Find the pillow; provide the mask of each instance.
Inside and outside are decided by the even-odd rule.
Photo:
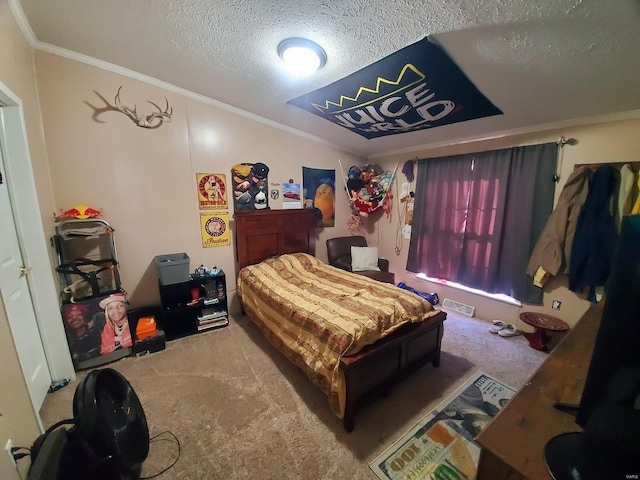
[[[378,247],[359,247],[351,246],[351,255],[352,261],[351,266],[353,272],[372,270],[379,271],[378,262]]]

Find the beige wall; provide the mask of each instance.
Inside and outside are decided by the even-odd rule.
[[[32,52],[15,23],[6,1],[0,0],[0,81],[22,100],[29,143],[38,191],[38,198],[42,212],[49,212],[54,204],[47,163],[33,69]],[[40,433],[12,339],[9,325],[0,294],[0,386],[0,444],[2,451],[0,458],[0,479],[19,479],[18,473],[12,466],[4,450],[7,440],[11,439],[14,445],[30,447],[32,443]],[[20,461],[23,473],[28,464],[28,458]],[[52,218],[48,218],[43,214],[43,223],[52,225]]]
[[[128,292],[132,307],[159,303],[155,255],[184,252],[189,255],[192,269],[201,264],[221,267],[231,279],[235,279],[235,247],[202,248],[195,179],[198,172],[223,173],[230,183],[232,165],[243,162],[262,162],[270,167],[269,182],[301,181],[302,166],[339,170],[338,158],[348,165],[362,160],[332,148],[183,95],[91,66],[43,52],[36,52],[36,70],[53,187],[58,209],[68,209],[79,202],[103,210],[103,216],[114,228],[123,285]],[[165,96],[173,108],[172,120],[157,129],[139,128],[121,113],[112,111],[101,113],[94,118],[94,110],[106,106],[99,94],[111,103],[119,86],[123,86],[120,96],[122,104],[132,107],[135,103],[140,113],[153,111],[147,100],[163,105]],[[319,230],[316,255],[326,260],[325,238],[347,234],[346,221],[348,210],[338,208],[336,227]],[[346,205],[346,194],[339,188],[338,205]],[[234,299],[235,281],[228,281],[230,296]],[[270,208],[281,208],[281,199],[270,202]]]
[[[575,164],[584,163],[627,162],[640,161],[640,120],[624,120],[586,126],[566,128],[542,133],[514,136],[441,148],[385,157],[374,160],[386,169],[391,169],[395,167],[396,162],[400,162],[399,172],[407,159],[427,158],[509,147],[519,145],[552,142],[559,140],[561,136],[577,139],[579,143],[574,146],[565,146],[560,150],[561,178],[555,192],[555,202]],[[566,274],[550,280],[544,288],[544,305],[516,307],[437,284],[417,279],[414,274],[405,270],[409,241],[404,239],[398,243],[402,252],[397,256],[395,252],[398,215],[397,206],[398,193],[395,189],[396,201],[394,208],[394,216],[391,222],[382,217],[371,229],[371,238],[378,237],[383,255],[390,259],[392,268],[396,273],[396,281],[403,281],[420,291],[437,291],[441,299],[445,297],[468,304],[476,306],[476,316],[485,320],[499,319],[511,323],[515,323],[524,330],[532,330],[518,320],[518,314],[522,311],[534,310],[558,316],[573,326],[588,307],[590,303],[568,290]],[[398,188],[406,180],[405,176],[399,173],[394,189]],[[562,302],[560,310],[551,310],[551,303],[554,299]]]

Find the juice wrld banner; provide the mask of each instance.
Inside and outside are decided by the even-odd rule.
[[[425,129],[494,115],[503,114],[473,84],[433,39],[425,38],[379,61],[325,87],[286,102],[295,105],[363,136],[367,139]]]

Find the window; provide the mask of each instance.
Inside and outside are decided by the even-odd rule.
[[[532,279],[526,275],[526,266],[532,249],[553,206],[554,183],[552,179],[555,172],[558,145],[551,143],[440,158],[420,160],[418,164],[415,210],[407,266],[409,271],[458,283],[493,294],[504,294],[529,303],[542,304],[542,291],[532,285]]]

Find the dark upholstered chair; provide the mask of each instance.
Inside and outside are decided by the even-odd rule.
[[[347,236],[334,238],[326,240],[328,260],[330,265],[348,271],[352,272],[352,269],[351,246],[362,247],[368,247],[366,237],[360,236]],[[370,270],[353,272],[362,275],[375,279],[379,281],[394,284],[395,280],[394,273],[389,272],[389,260],[382,258],[378,258],[378,267],[381,271]]]

